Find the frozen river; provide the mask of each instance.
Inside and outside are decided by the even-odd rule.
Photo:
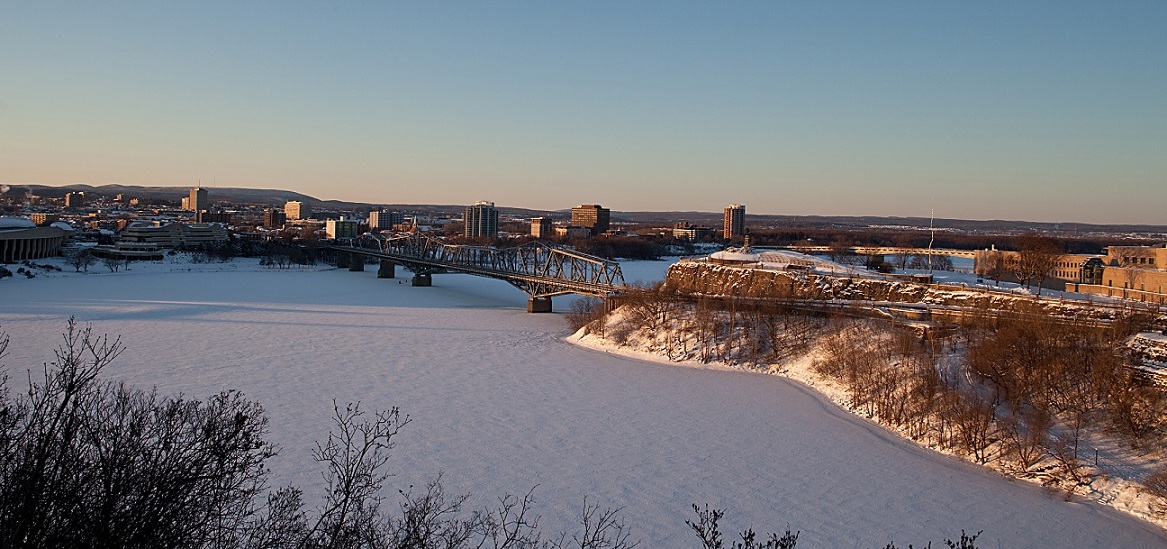
[[[201,398],[227,388],[238,389],[265,405],[282,454],[271,463],[277,482],[319,486],[321,474],[309,458],[313,443],[329,431],[332,402],[360,401],[366,409],[397,406],[414,419],[399,438],[389,483],[393,489],[423,484],[441,471],[449,492],[473,492],[482,505],[505,493],[524,493],[533,487],[544,526],[552,532],[568,528],[584,498],[619,508],[644,547],[697,547],[684,522],[694,502],[728,510],[722,529],[731,535],[746,528],[802,531],[799,547],[881,547],[892,540],[904,547],[983,530],[980,547],[1164,547],[1167,541],[1160,529],[1096,505],[1063,501],[1059,496],[918,447],[836,407],[809,389],[775,376],[654,364],[575,347],[563,341],[568,329],[562,315],[527,315],[525,296],[505,283],[462,275],[436,275],[432,288],[412,288],[401,269],[398,280],[378,280],[371,271],[257,271],[252,259],[219,272],[177,271],[175,266],[136,266],[129,272],[0,280],[0,324],[13,338],[5,363],[13,375],[48,360],[69,315],[123,340],[127,350],[106,375]],[[626,264],[628,280],[658,278],[667,263]],[[566,310],[568,298],[556,298],[556,309]]]

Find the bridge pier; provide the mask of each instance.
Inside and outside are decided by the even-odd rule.
[[[360,272],[364,271],[364,263],[365,265],[364,256],[360,255],[361,254],[352,253],[349,259],[349,271],[356,272]]]
[[[612,312],[624,303],[627,299],[622,296],[603,297],[605,312],[610,313]]]
[[[395,278],[395,264],[389,260],[381,259],[377,274],[377,278]]]
[[[432,286],[432,275],[429,273],[417,273],[412,277],[411,285],[417,287],[428,287]]]
[[[338,269],[343,268],[348,268],[350,264],[350,258],[351,254],[341,251],[340,251],[335,254],[336,258],[336,266]]]
[[[548,313],[552,312],[552,301],[551,297],[531,297],[528,303],[527,312],[530,313]]]

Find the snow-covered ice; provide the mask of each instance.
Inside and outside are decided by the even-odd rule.
[[[524,493],[533,486],[545,527],[550,531],[569,529],[585,495],[602,505],[618,507],[645,547],[696,547],[684,522],[694,502],[729,510],[722,528],[731,535],[746,528],[802,530],[799,547],[880,547],[891,541],[904,546],[982,530],[981,547],[1164,547],[1167,539],[1160,529],[1094,503],[1070,502],[1027,483],[1010,481],[990,471],[921,448],[843,410],[809,388],[781,377],[718,369],[668,366],[578,347],[563,340],[569,330],[561,315],[525,314],[526,297],[505,283],[462,275],[437,275],[431,288],[412,288],[403,270],[396,280],[376,279],[374,270],[260,270],[251,259],[226,265],[136,264],[126,273],[62,274],[0,281],[0,326],[13,337],[5,363],[19,386],[25,370],[48,360],[70,314],[102,333],[121,336],[127,350],[105,375],[200,398],[227,388],[239,389],[265,405],[281,455],[271,463],[277,482],[319,487],[321,474],[309,457],[314,442],[328,433],[332,402],[360,401],[367,410],[397,406],[414,419],[399,438],[390,483],[394,489],[422,484],[442,471],[449,492],[473,492],[479,505],[507,492]],[[663,275],[667,262],[625,263],[626,278],[646,280]],[[556,298],[556,309],[566,310],[569,298]]]

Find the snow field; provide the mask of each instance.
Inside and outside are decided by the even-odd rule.
[[[271,420],[271,437],[283,450],[270,464],[276,484],[295,483],[311,492],[323,483],[309,452],[328,433],[333,402],[360,401],[367,411],[396,405],[415,421],[402,432],[392,458],[388,509],[395,505],[392,490],[422,485],[440,472],[449,493],[472,492],[475,505],[487,505],[506,492],[521,494],[533,487],[546,532],[569,530],[584,498],[618,508],[644,547],[694,547],[686,524],[692,502],[727,509],[723,530],[730,536],[750,526],[760,530],[802,530],[799,547],[880,547],[893,540],[901,547],[982,530],[981,547],[1163,547],[1167,541],[1160,529],[1093,503],[1065,502],[1055,495],[917,446],[843,410],[804,385],[778,377],[713,368],[668,366],[576,346],[564,341],[568,329],[561,315],[525,314],[526,296],[504,283],[461,275],[437,275],[432,288],[412,288],[403,270],[397,280],[376,279],[373,271],[257,269],[249,259],[225,266],[134,265],[129,272],[58,275],[0,282],[0,326],[13,337],[5,363],[15,391],[23,384],[24,370],[48,360],[70,314],[102,333],[121,335],[127,350],[106,372],[106,377],[203,398],[224,389],[238,389],[265,406]],[[651,278],[635,269],[664,273],[667,262],[625,265],[627,280]],[[556,310],[565,311],[571,299],[555,298]]]

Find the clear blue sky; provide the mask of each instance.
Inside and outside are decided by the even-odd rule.
[[[744,203],[748,213],[926,216],[934,205],[938,217],[1167,224],[1167,2],[551,2],[69,2],[0,0],[0,183],[166,185],[283,188],[329,199],[392,203],[468,203],[488,199],[505,206],[554,209],[595,202],[616,210],[719,210],[729,203]]]

